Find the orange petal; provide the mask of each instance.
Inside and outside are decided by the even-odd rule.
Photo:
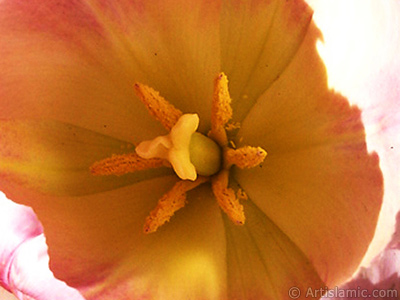
[[[366,130],[367,140],[367,148],[371,151],[376,151],[380,158],[380,165],[384,178],[384,199],[377,227],[374,238],[363,261],[363,266],[368,266],[372,258],[381,252],[392,236],[395,223],[395,217],[400,208],[400,173],[398,169],[400,162],[400,103],[400,56],[398,55],[400,47],[400,35],[396,33],[400,27],[400,2],[396,0],[383,1],[352,1],[350,6],[347,0],[331,1],[311,0],[311,4],[315,10],[315,22],[324,34],[324,42],[318,44],[318,50],[327,67],[329,84],[333,88],[349,98],[350,102],[359,106],[362,110],[362,119]]]
[[[312,16],[312,10],[301,0],[286,1],[278,0],[267,1],[253,0],[233,0],[224,2],[221,26],[221,54],[222,64],[221,68],[228,76],[230,83],[230,91],[233,101],[234,120],[242,120],[258,98],[283,72],[292,60],[303,40]]]
[[[186,112],[198,112],[205,122],[201,126],[207,126],[211,107],[212,79],[220,70],[219,51],[219,1],[186,1],[166,0],[132,2],[126,0],[107,2],[102,1],[62,0],[56,2],[48,0],[26,1],[2,1],[0,9],[0,85],[0,118],[42,117],[55,119],[135,143],[166,132],[151,117],[133,91],[132,84],[137,81],[147,84],[157,90],[177,107]]]
[[[366,147],[364,130],[358,109],[350,106],[344,98],[328,90],[324,65],[317,54],[315,44],[318,34],[317,30],[312,26],[301,48],[290,66],[281,77],[262,97],[243,123],[240,135],[244,137],[243,143],[260,145],[269,153],[262,167],[246,170],[237,170],[236,178],[252,200],[308,258],[321,278],[329,287],[351,276],[360,262],[373,236],[381,204],[383,191],[382,177],[376,154],[368,154]]]
[[[55,121],[36,121],[32,120],[10,121],[0,120],[0,178],[4,183],[0,184],[0,188],[12,181],[22,184],[27,188],[35,189],[43,193],[55,195],[80,195],[91,194],[113,189],[128,185],[154,177],[172,174],[172,170],[168,168],[151,169],[128,174],[124,176],[95,176],[90,172],[90,168],[94,162],[109,157],[113,154],[120,154],[134,151],[134,145],[108,137],[86,129]]]
[[[65,281],[73,287],[79,287],[87,299],[108,299],[121,295],[120,299],[187,299],[225,299],[226,285],[225,242],[221,213],[208,186],[200,187],[188,193],[188,203],[183,211],[178,211],[167,225],[159,228],[157,232],[150,235],[143,234],[142,228],[144,220],[163,194],[171,188],[176,181],[175,177],[163,177],[111,191],[89,196],[75,197],[52,197],[33,192],[12,184],[5,187],[7,196],[24,203],[33,206],[45,229],[46,239],[49,246],[50,266],[56,277]]]
[[[325,286],[314,268],[311,260],[305,256],[303,252],[250,200],[243,202],[246,215],[246,223],[242,226],[237,226],[225,217],[225,222],[227,245],[228,289],[228,299],[246,300],[251,299],[314,299],[306,293],[308,289],[317,290]]]

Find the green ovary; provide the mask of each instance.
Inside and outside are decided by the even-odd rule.
[[[197,132],[192,134],[189,147],[190,156],[190,160],[195,167],[197,174],[204,176],[209,176],[213,175],[218,172],[221,168],[222,156],[221,148],[211,139]]]

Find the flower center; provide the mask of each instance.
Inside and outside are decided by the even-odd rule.
[[[193,181],[197,179],[197,175],[208,176],[213,175],[219,171],[221,166],[221,148],[211,139],[196,131],[199,124],[199,117],[195,114],[186,114],[181,116],[168,135],[160,136],[150,141],[145,141],[139,144],[135,150],[139,156],[146,159],[153,158],[161,158],[169,161],[178,177],[184,180],[188,179]]]
[[[266,156],[266,151],[259,147],[246,146],[237,149],[229,147],[229,142],[227,136],[227,130],[237,127],[237,125],[229,123],[232,117],[231,99],[229,94],[227,77],[221,72],[214,81],[214,93],[212,102],[211,121],[211,129],[207,136],[197,132],[199,118],[197,114],[184,114],[161,96],[158,92],[147,86],[139,83],[135,83],[135,91],[152,116],[171,132],[167,135],[156,137],[150,141],[144,141],[137,146],[134,153],[119,155],[115,155],[94,163],[90,168],[92,175],[122,175],[128,173],[152,168],[167,167],[172,167],[181,180],[174,185],[171,190],[164,194],[156,206],[145,220],[144,233],[154,232],[172,217],[174,213],[185,205],[187,192],[206,182],[210,181],[214,195],[220,207],[235,224],[242,225],[245,221],[243,207],[238,200],[247,199],[246,193],[240,189],[236,191],[229,186],[229,174],[231,167],[235,165],[240,168],[252,168],[263,162]]]

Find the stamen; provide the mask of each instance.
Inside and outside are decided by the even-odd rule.
[[[141,100],[145,105],[152,116],[158,121],[169,131],[177,122],[183,113],[166,100],[156,91],[150,87],[140,83],[135,83],[134,88],[137,94]]]
[[[163,159],[157,158],[146,159],[142,158],[135,153],[128,153],[130,154],[114,155],[110,157],[94,163],[90,167],[90,172],[94,175],[123,175],[127,173],[161,167],[166,166],[170,167],[169,163]]]
[[[215,196],[220,207],[235,224],[239,225],[243,225],[245,222],[245,218],[243,206],[239,202],[238,198],[236,198],[234,190],[228,187],[229,170],[222,170],[216,175],[212,179],[212,189]]]
[[[265,150],[260,147],[245,146],[238,149],[232,149],[230,148],[225,151],[224,160],[225,158],[225,163],[228,167],[232,165],[235,165],[242,169],[247,168],[251,168],[255,167],[264,161],[267,154]]]
[[[144,227],[144,233],[150,233],[154,232],[161,226],[165,223],[168,222],[175,212],[184,207],[186,202],[186,193],[191,190],[195,188],[210,179],[207,177],[198,177],[196,181],[179,181],[174,185],[172,189],[162,196],[162,197],[158,202],[156,208],[151,211],[149,216],[146,219]]]
[[[214,92],[212,105],[211,118],[211,126],[210,137],[220,144],[220,146],[226,146],[228,143],[227,135],[225,130],[225,126],[232,117],[232,109],[230,104],[231,100],[228,88],[228,79],[224,73],[220,73],[217,77],[214,82]]]

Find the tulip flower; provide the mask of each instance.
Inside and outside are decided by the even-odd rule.
[[[302,0],[205,1],[192,0],[118,1],[11,1],[0,2],[0,188],[12,201],[32,207],[43,227],[50,258],[50,268],[55,277],[76,289],[87,299],[288,299],[290,291],[332,286],[349,278],[359,265],[373,237],[383,197],[383,180],[377,153],[368,152],[360,109],[349,104],[345,97],[329,89],[325,67],[315,46],[321,35],[312,20],[312,11]],[[223,161],[215,171],[203,173],[200,169],[214,168],[208,163],[190,165],[186,155],[192,156],[191,150],[174,143],[173,132],[180,119],[173,113],[178,110],[184,115],[198,115],[199,125],[186,125],[216,143]],[[249,168],[240,169],[239,163],[230,164],[227,152],[252,147],[264,158]],[[144,157],[139,145],[167,148],[151,157]],[[156,221],[158,227],[151,234],[142,231],[149,218]],[[168,198],[166,223],[157,215]],[[50,292],[42,291],[29,297],[49,299]],[[220,88],[217,82],[224,72],[229,83]],[[165,101],[159,110],[154,108],[151,98]],[[175,198],[183,200],[180,209],[172,211]],[[145,87],[150,93],[142,99],[137,87]],[[95,171],[97,166],[109,167],[110,174]],[[182,165],[190,175],[186,178],[178,171]],[[197,176],[205,180],[192,188]],[[178,129],[178,141],[184,134]],[[243,217],[238,223],[235,215]]]

